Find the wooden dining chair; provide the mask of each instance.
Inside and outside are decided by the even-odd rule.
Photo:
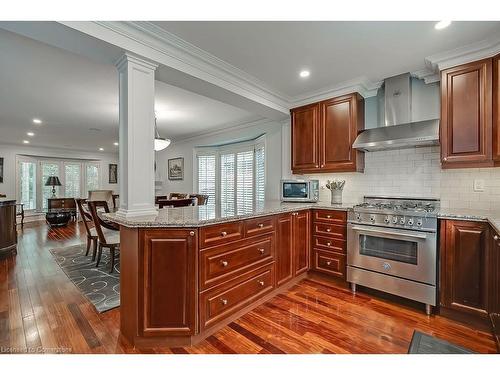
[[[185,199],[189,198],[189,194],[185,193],[176,193],[174,192],[169,194],[169,198],[170,200],[175,199]]]
[[[194,198],[178,199],[168,199],[166,200],[162,199],[158,200],[158,204],[160,209],[166,207],[170,207],[168,208],[175,207],[173,208],[178,207],[195,206],[197,201],[197,199],[193,197]]]
[[[192,198],[196,198],[197,200],[197,205],[207,205],[209,197],[209,195],[201,194],[190,194],[189,197]]]
[[[105,201],[89,201],[88,204],[94,223],[95,227],[98,237],[98,246],[96,267],[98,267],[101,259],[102,253],[103,248],[108,248],[110,251],[111,264],[110,273],[112,273],[114,269],[115,259],[115,253],[118,249],[119,252],[120,242],[120,237],[119,232],[116,233],[108,232],[105,234],[103,227],[110,229],[114,229],[111,227],[107,227],[106,223],[99,217],[98,210],[103,209],[105,213],[110,213],[108,203]]]
[[[97,232],[94,226],[92,217],[91,213],[87,212],[84,207],[87,203],[87,199],[75,199],[80,216],[81,217],[85,227],[87,235],[87,246],[85,256],[88,256],[89,251],[91,247],[93,248],[92,261],[95,261],[96,256],[97,252],[98,238]]]

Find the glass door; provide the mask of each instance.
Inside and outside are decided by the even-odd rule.
[[[84,196],[88,198],[88,192],[94,190],[98,190],[99,188],[99,164],[97,163],[87,163],[86,166],[85,189]]]
[[[24,210],[35,210],[37,207],[37,176],[37,163],[34,161],[19,161],[18,164],[18,199],[20,203],[24,204]]]

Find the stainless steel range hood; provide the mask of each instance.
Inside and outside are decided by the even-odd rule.
[[[391,149],[404,148],[435,145],[439,144],[439,120],[435,119],[429,120],[412,122],[412,87],[410,74],[406,73],[398,76],[386,79],[384,83],[384,120],[377,128],[367,129],[360,133],[353,144],[353,148],[366,151],[375,151]]]

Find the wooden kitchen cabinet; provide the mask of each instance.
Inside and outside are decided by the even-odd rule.
[[[319,170],[319,103],[313,104],[291,110],[291,149],[292,171],[297,172],[308,171],[310,172]]]
[[[309,269],[310,245],[310,211],[300,211],[286,214],[280,215],[277,221],[277,240],[276,263],[276,281],[278,286],[305,272]]]
[[[493,108],[492,112],[493,116],[493,159],[496,165],[500,165],[500,54],[493,58],[493,83],[492,87],[493,91]]]
[[[491,232],[490,257],[490,278],[491,282],[490,293],[490,303],[489,312],[492,313],[500,314],[500,235],[492,229]]]
[[[297,108],[291,110],[291,166],[293,173],[311,173],[364,171],[364,153],[353,149],[352,145],[360,131],[364,129],[364,100],[358,93],[354,93]]]
[[[441,74],[441,110],[440,133],[442,168],[489,167],[494,166],[493,155],[493,117],[492,113],[493,101],[492,68],[494,59],[486,59],[443,70]]]
[[[440,296],[440,307],[454,311],[460,314],[465,314],[479,318],[486,318],[491,301],[490,279],[491,275],[490,266],[490,242],[489,225],[485,222],[479,222],[452,220],[442,220],[441,225],[441,237],[440,260],[441,265]]]

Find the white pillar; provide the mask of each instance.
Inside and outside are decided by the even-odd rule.
[[[154,202],[155,189],[154,184],[155,177],[154,170],[154,99],[155,87],[154,72],[158,65],[150,61],[126,52],[116,63],[119,74],[119,163],[120,181],[120,205],[117,215],[124,217],[130,217],[157,214]]]

